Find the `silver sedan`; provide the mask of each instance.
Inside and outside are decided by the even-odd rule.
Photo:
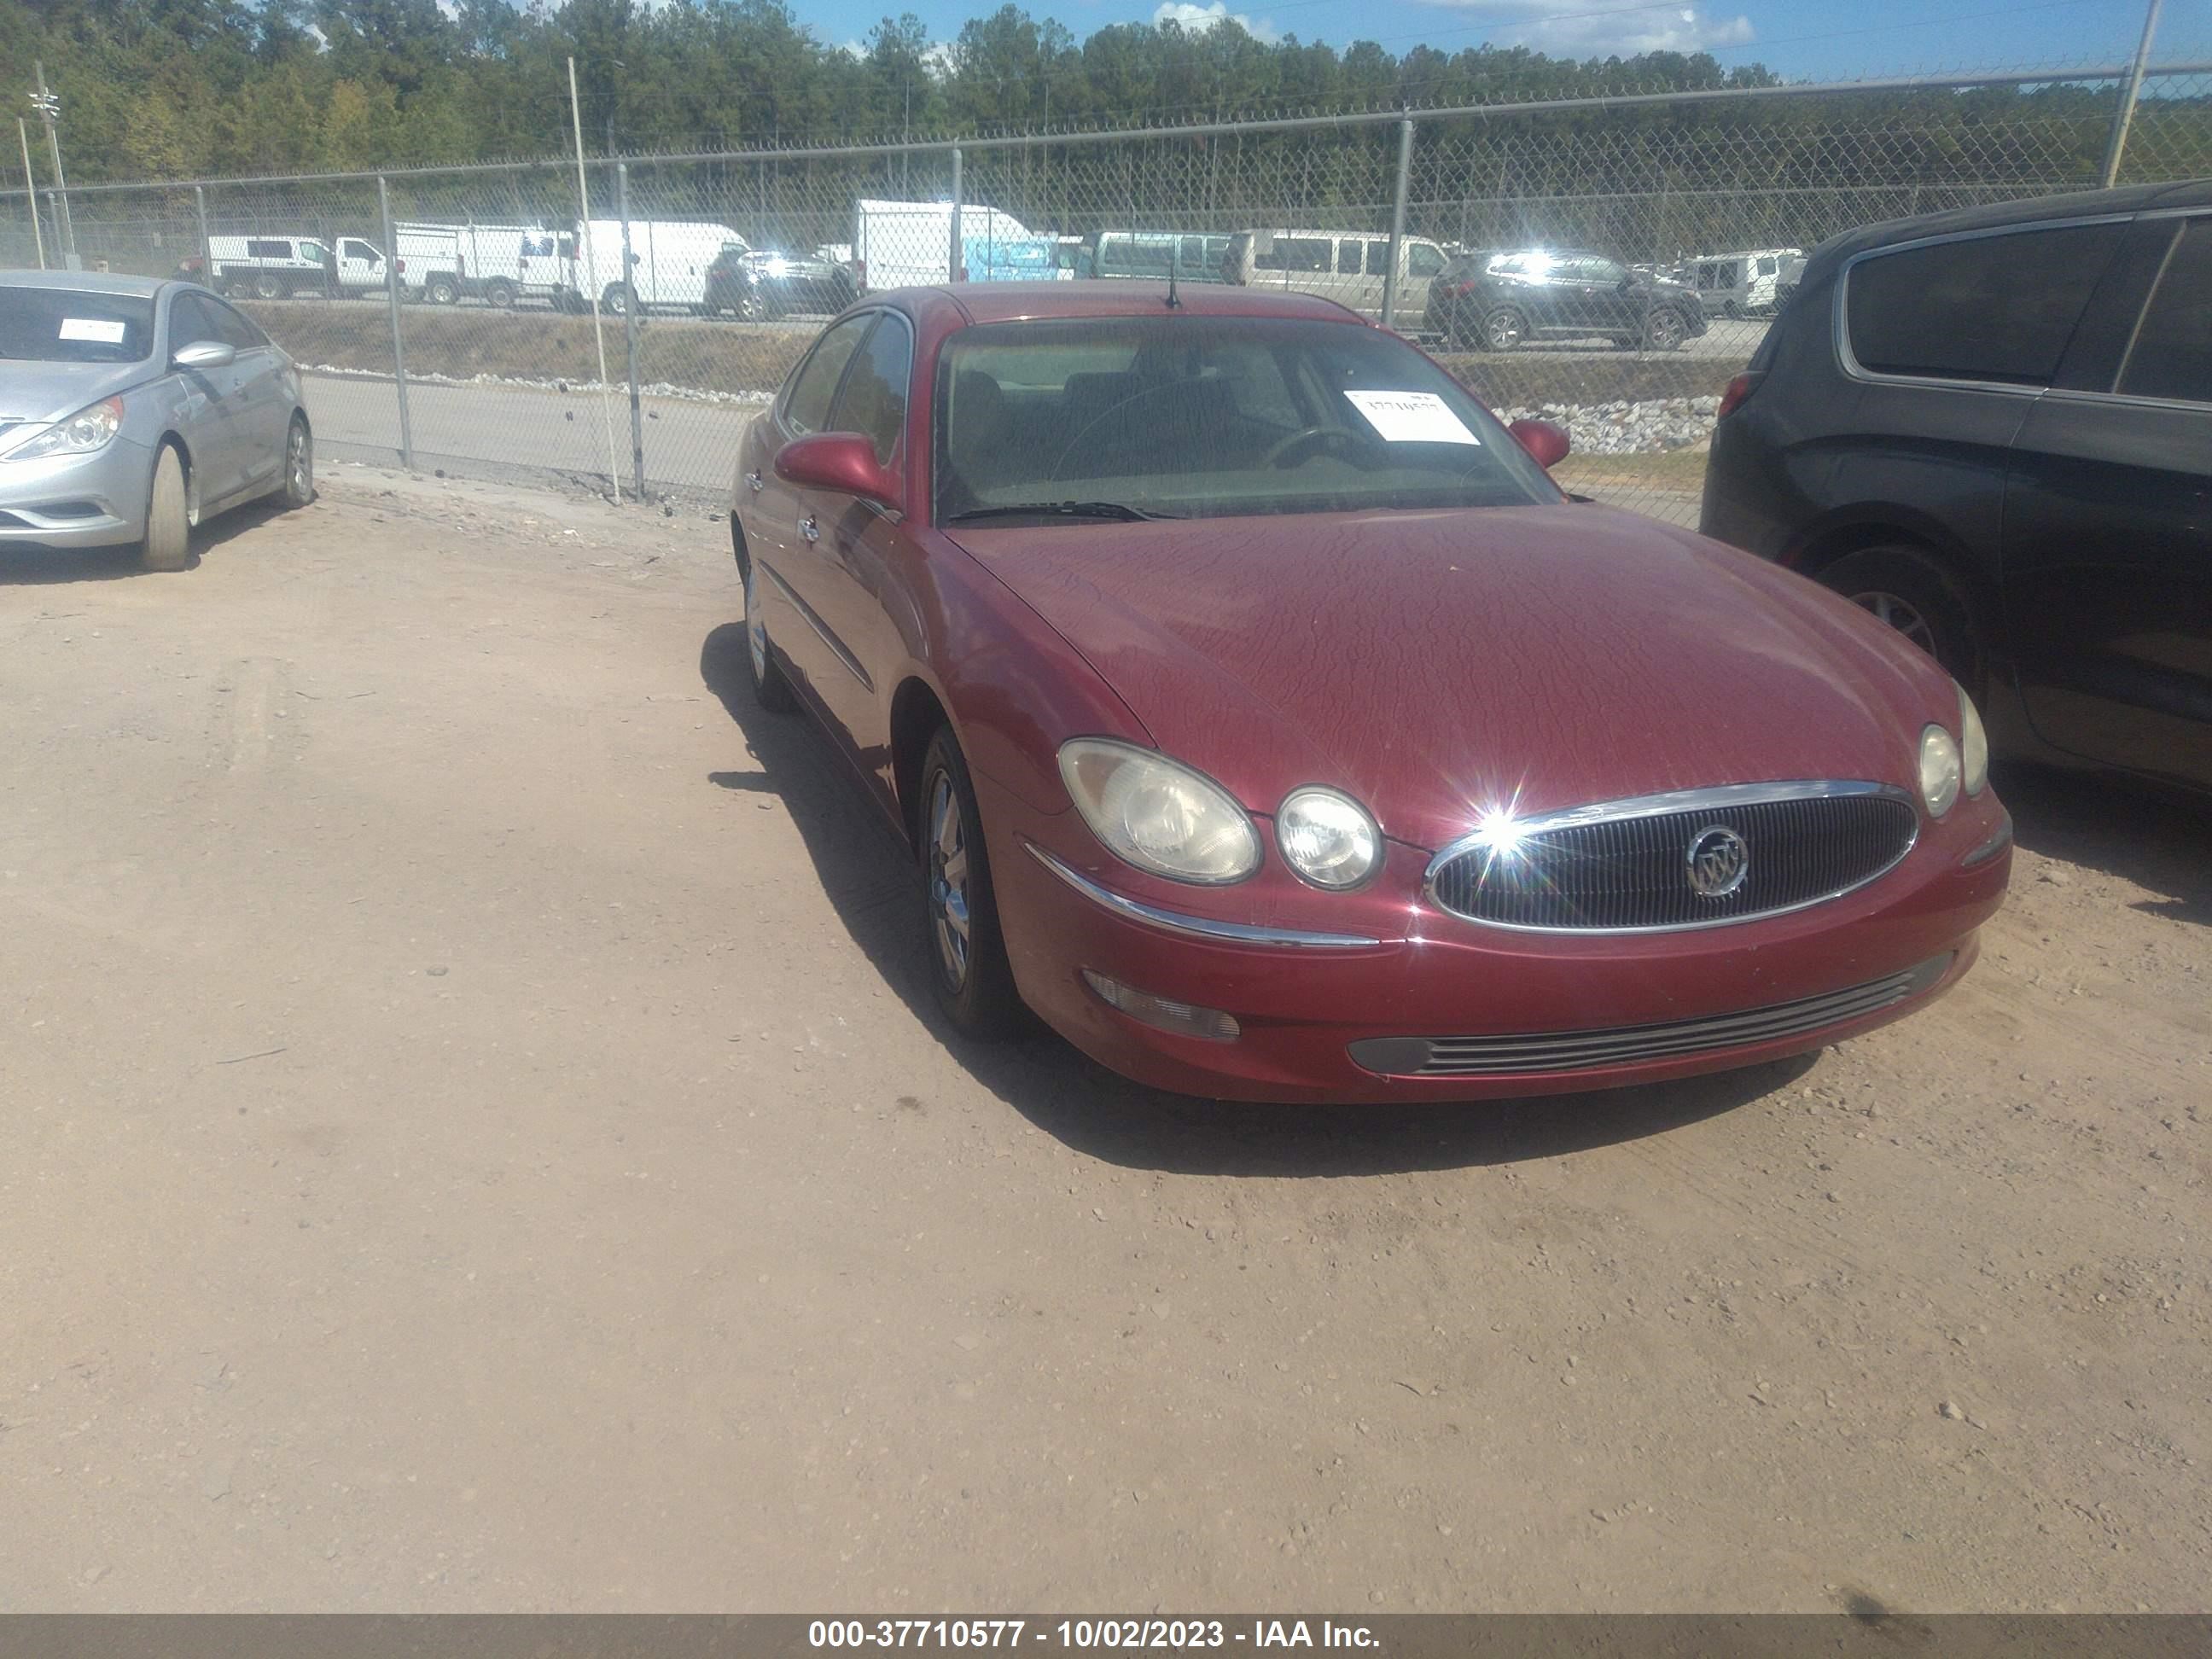
[[[147,569],[179,570],[189,565],[191,528],[234,506],[280,492],[291,507],[313,499],[313,435],[296,366],[250,319],[197,284],[79,272],[0,271],[0,544],[31,543],[64,549],[137,545]]]

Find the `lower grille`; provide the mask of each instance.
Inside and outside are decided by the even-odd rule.
[[[1954,958],[1948,952],[1909,969],[1846,989],[1729,1014],[1635,1026],[1534,1034],[1366,1039],[1350,1045],[1350,1057],[1365,1070],[1394,1076],[1461,1077],[1549,1073],[1605,1067],[1784,1040],[1880,1012],[1919,995],[1940,980]]]
[[[1918,833],[1918,810],[1901,790],[1868,783],[1814,781],[1729,787],[1600,804],[1486,829],[1443,851],[1429,869],[1428,889],[1438,907],[1473,921],[1527,931],[1658,932],[1747,921],[1817,903],[1863,886],[1892,868],[1911,849]]]

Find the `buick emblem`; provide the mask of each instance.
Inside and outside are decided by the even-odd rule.
[[[1686,861],[1690,885],[1702,898],[1718,899],[1732,895],[1741,886],[1748,873],[1749,856],[1747,843],[1738,833],[1726,826],[1713,825],[1694,835],[1686,849]]]

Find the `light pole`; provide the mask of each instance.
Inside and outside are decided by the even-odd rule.
[[[74,269],[80,266],[67,195],[56,124],[59,111],[59,98],[47,88],[42,60],[33,62],[38,86],[30,100],[43,120],[49,143],[56,176],[60,236],[64,267]]]
[[[18,125],[27,183],[26,201],[30,213],[40,268],[42,271],[47,268],[35,194],[35,181],[28,144],[27,124],[19,118]]]

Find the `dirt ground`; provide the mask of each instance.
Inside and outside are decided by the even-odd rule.
[[[756,713],[738,681],[738,595],[722,525],[345,469],[313,509],[220,524],[193,573],[146,578],[119,562],[10,555],[0,589],[0,1608],[21,1609],[2202,1609],[2212,1540],[2212,1350],[2205,1121],[2212,1094],[2212,860],[2206,820],[2075,782],[2001,773],[2022,838],[2013,897],[1965,986],[1927,1014],[1815,1058],[1656,1091],[1421,1112],[1229,1108],[1146,1094],[1041,1036],[1002,1053],[954,1047],[931,1016],[898,854],[805,725]]]

